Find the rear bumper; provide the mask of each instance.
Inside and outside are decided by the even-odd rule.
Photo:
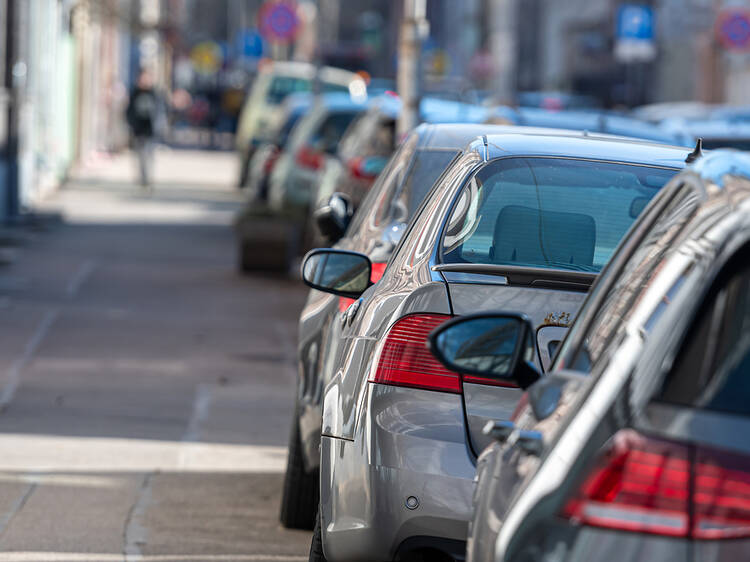
[[[321,509],[324,552],[331,562],[350,560],[389,561],[413,548],[432,548],[453,556],[463,555],[471,512],[471,501],[475,468],[467,443],[460,396],[440,393],[370,384],[363,418],[353,441],[325,436],[321,437]],[[415,498],[418,505],[407,506],[408,498]]]

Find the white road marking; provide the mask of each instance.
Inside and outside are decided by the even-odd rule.
[[[199,472],[222,473],[282,473],[286,468],[287,447],[276,446],[211,443],[198,443],[144,439],[109,438],[0,433],[0,472],[81,474],[79,473],[131,473],[168,472],[191,473]]]
[[[83,284],[87,281],[96,268],[96,264],[95,260],[89,259],[84,262],[77,270],[66,286],[66,294],[69,299],[75,297],[78,293]]]
[[[0,412],[6,408],[11,402],[20,383],[22,370],[29,364],[37,350],[46,336],[60,312],[60,308],[53,308],[45,314],[27,344],[21,356],[12,364],[8,370],[5,383],[0,394]]]

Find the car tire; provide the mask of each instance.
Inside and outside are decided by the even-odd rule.
[[[319,489],[319,478],[317,469],[309,474],[305,470],[299,433],[298,417],[295,413],[289,440],[289,452],[281,502],[280,521],[285,528],[311,530],[315,527],[318,517]]]
[[[322,540],[321,523],[319,513],[316,512],[315,522],[309,556],[309,562],[327,562],[323,549]]]

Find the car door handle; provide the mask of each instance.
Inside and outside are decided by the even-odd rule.
[[[533,456],[540,456],[543,448],[543,437],[541,433],[537,431],[519,430],[517,438],[517,442],[522,451]]]
[[[504,420],[490,420],[485,425],[483,429],[483,433],[501,442],[506,442],[515,429],[515,425],[513,422]]]

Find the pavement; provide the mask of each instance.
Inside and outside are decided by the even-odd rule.
[[[243,200],[233,185],[237,165],[231,153],[158,150],[154,192],[145,192],[133,184],[135,165],[131,154],[100,158],[75,171],[67,185],[39,208],[44,213],[62,213],[62,223],[32,233],[17,249],[12,263],[0,268],[0,561],[136,561],[153,562],[222,561],[226,562],[307,560],[310,533],[283,530],[278,523],[278,511],[294,392],[296,321],[306,294],[299,282],[277,277],[242,277],[236,274],[231,220]]]

